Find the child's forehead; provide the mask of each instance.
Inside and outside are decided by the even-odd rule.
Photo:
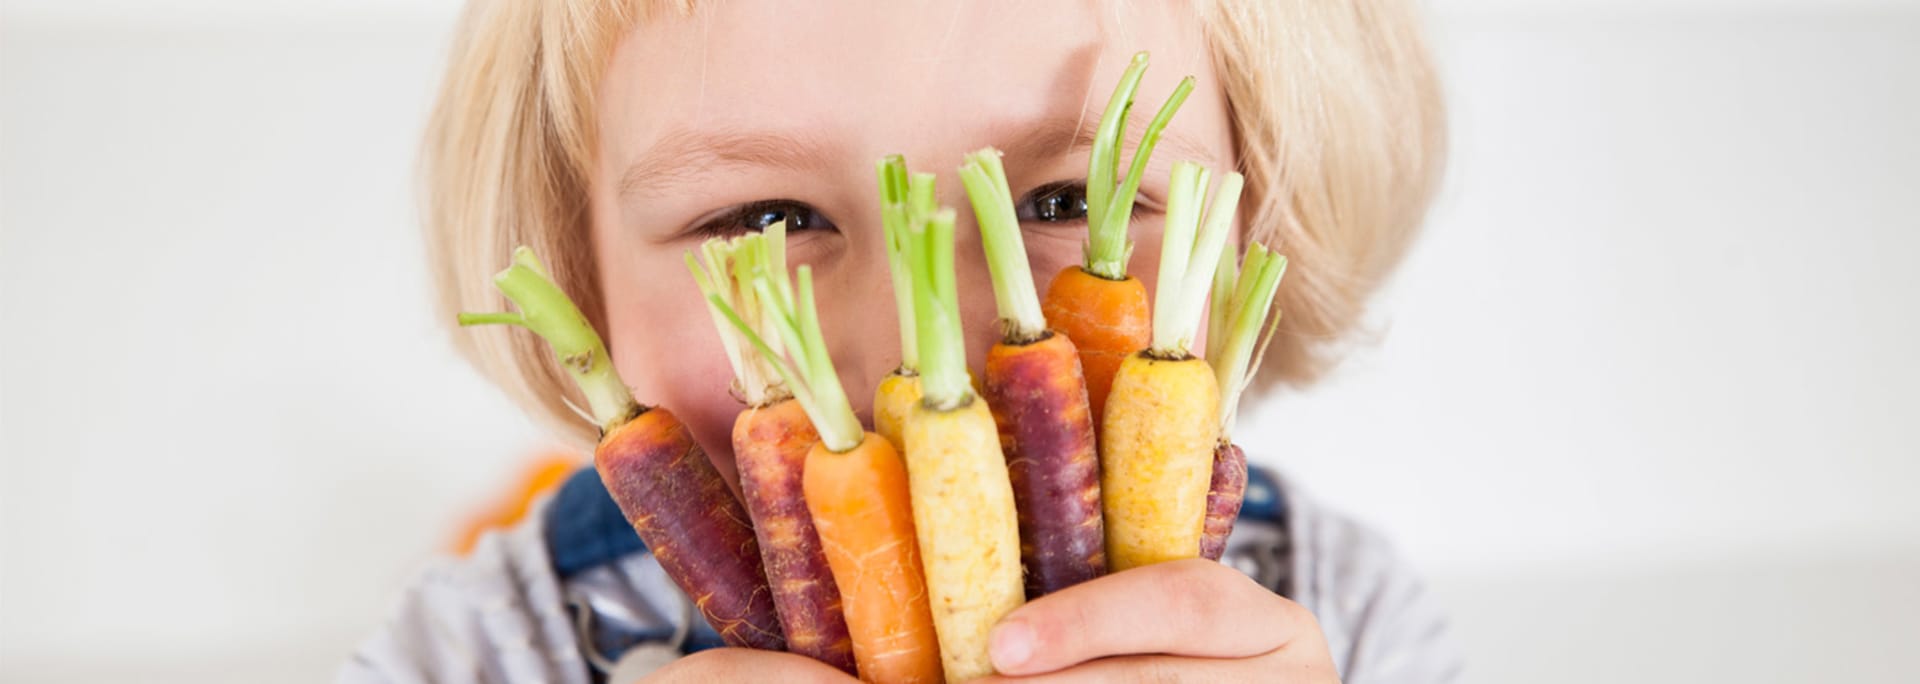
[[[729,138],[765,155],[780,156],[785,142],[804,143],[867,160],[930,138],[963,139],[968,147],[1049,136],[1070,141],[1096,117],[1132,53],[1145,49],[1155,55],[1138,97],[1147,116],[1185,74],[1211,74],[1211,61],[1197,25],[1191,18],[1171,16],[1157,3],[1033,3],[1014,6],[998,3],[778,3],[746,2],[701,9],[686,17],[658,17],[637,26],[620,39],[600,85],[598,113],[603,164],[625,168],[658,156],[658,149],[698,142],[700,137]],[[1224,107],[1197,96],[1182,113],[1183,123],[1225,117]],[[1213,147],[1204,128],[1187,132],[1202,153]]]

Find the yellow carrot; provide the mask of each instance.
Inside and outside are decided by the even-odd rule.
[[[994,418],[970,383],[962,337],[954,270],[953,209],[914,212],[905,233],[906,257],[912,275],[922,397],[907,418],[904,439],[914,517],[943,664],[948,681],[967,681],[993,674],[987,646],[989,630],[1024,601],[1019,539],[1014,498]],[[910,193],[931,199],[933,177],[928,174],[915,174]]]
[[[899,367],[883,379],[876,388],[872,411],[874,431],[889,441],[896,451],[904,450],[903,425],[912,408],[921,399],[918,375],[918,349],[911,278],[902,249],[909,208],[910,180],[903,157],[895,153],[877,162],[883,232],[896,308],[902,359]],[[918,212],[925,213],[934,199],[930,194],[914,198]]]
[[[919,375],[895,371],[884,378],[878,385],[873,406],[874,431],[888,441],[898,451],[904,449],[903,435],[905,422],[912,409],[921,399]]]
[[[1115,571],[1198,555],[1215,442],[1219,394],[1211,368],[1201,359],[1164,360],[1137,353],[1124,360],[1109,397],[1109,410],[1102,427],[1102,489],[1109,566]]]
[[[1230,172],[1212,206],[1204,206],[1209,172],[1196,165],[1182,162],[1174,166],[1162,244],[1160,271],[1153,311],[1153,340],[1149,347],[1123,361],[1115,378],[1101,426],[1102,492],[1109,566],[1113,571],[1198,556],[1218,428],[1220,393],[1212,368],[1190,352],[1211,282],[1232,223],[1244,179]]]

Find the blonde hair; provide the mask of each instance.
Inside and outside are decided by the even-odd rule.
[[[1445,128],[1439,87],[1415,11],[1408,0],[1218,0],[1203,9],[1207,37],[1230,110],[1239,162],[1247,180],[1243,209],[1251,238],[1275,247],[1292,261],[1275,306],[1285,314],[1261,375],[1265,380],[1307,384],[1333,363],[1340,339],[1357,328],[1367,300],[1399,261],[1416,234],[1443,167]],[[526,243],[547,259],[556,279],[604,333],[604,318],[586,222],[594,137],[594,92],[619,35],[658,10],[691,11],[688,2],[626,4],[615,0],[472,0],[457,30],[450,63],[427,130],[422,159],[425,234],[442,318],[450,322],[457,311],[498,310],[506,304],[490,287],[490,275],[508,263],[513,246]],[[543,422],[581,445],[595,441],[594,428],[568,405],[581,399],[553,357],[536,338],[514,329],[460,330],[453,342],[471,362]]]

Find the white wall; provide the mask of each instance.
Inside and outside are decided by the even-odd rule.
[[[1273,405],[1269,434],[1292,445],[1282,462],[1325,496],[1389,528],[1452,604],[1482,681],[1913,681],[1920,677],[1919,626],[1920,500],[1909,488],[1920,476],[1920,275],[1906,263],[1920,246],[1920,22],[1914,15],[1842,16],[1810,12],[1798,16],[1478,14],[1443,18],[1440,42],[1455,102],[1457,161],[1432,225],[1382,310],[1384,338],[1323,389]]]
[[[1322,497],[1390,531],[1452,609],[1479,681],[1909,681],[1920,676],[1920,620],[1920,496],[1920,298],[1920,218],[1920,14],[1888,2],[1666,3],[1438,1],[1437,35],[1456,115],[1454,169],[1428,234],[1377,311],[1380,336],[1321,389],[1280,399],[1247,416],[1247,441],[1286,444],[1276,461]],[[411,153],[455,3],[86,3],[16,0],[0,11],[0,591],[0,680],[238,680],[323,677],[381,615],[412,569],[450,535],[459,513],[496,489],[544,438],[455,359],[429,314],[409,198]]]

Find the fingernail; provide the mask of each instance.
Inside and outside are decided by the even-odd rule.
[[[1034,631],[1029,625],[1019,621],[1009,621],[996,626],[990,638],[990,657],[996,669],[1004,672],[1018,667],[1026,663],[1033,655],[1035,636]]]

